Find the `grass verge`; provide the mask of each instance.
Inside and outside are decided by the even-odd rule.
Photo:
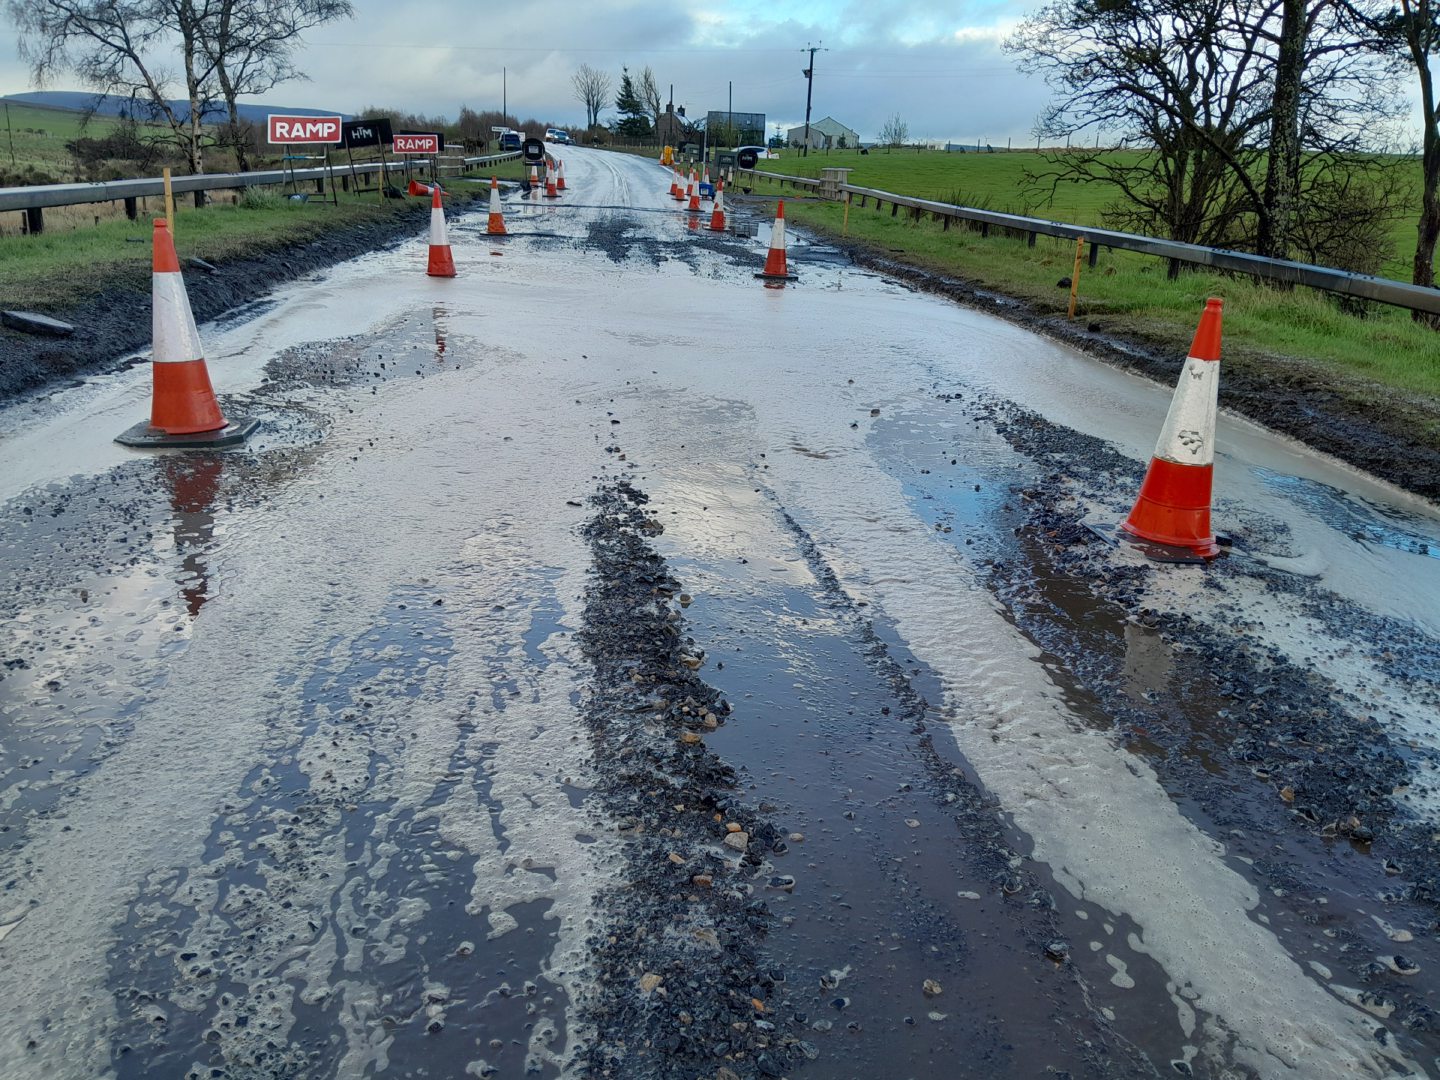
[[[1364,318],[1345,313],[1334,298],[1307,289],[1279,290],[1246,278],[1196,270],[1168,280],[1164,262],[1134,253],[1102,249],[1097,267],[1081,266],[1077,322],[1160,350],[1183,350],[1188,344],[1206,296],[1226,298],[1226,362],[1270,369],[1283,385],[1286,366],[1303,367],[1343,393],[1369,402],[1398,392],[1440,406],[1440,335],[1412,322],[1407,312],[1374,304]],[[853,204],[846,229],[843,204],[787,198],[786,218],[825,236],[844,239],[871,253],[966,280],[981,287],[1024,300],[1038,315],[1064,315],[1070,292],[1056,283],[1073,272],[1074,245],[1055,238],[1038,237],[1035,247],[995,231],[990,237],[954,224],[947,230],[931,219],[916,221],[903,211],[893,217],[889,204],[880,210]],[[780,194],[775,184],[761,181],[754,189],[757,194]]]

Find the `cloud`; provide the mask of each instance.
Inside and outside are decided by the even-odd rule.
[[[731,90],[736,111],[765,112],[773,130],[804,121],[806,45],[824,43],[815,61],[813,118],[831,115],[871,139],[890,115],[899,112],[915,137],[1023,142],[1047,95],[1044,86],[1018,74],[998,46],[1004,30],[1023,14],[1024,5],[1003,0],[965,0],[943,3],[900,0],[691,0],[678,4],[667,0],[529,0],[524,4],[477,6],[457,0],[356,0],[356,19],[309,32],[297,60],[310,79],[281,86],[260,100],[264,103],[353,111],[369,104],[454,116],[462,104],[478,109],[508,107],[511,113],[575,126],[583,111],[570,86],[571,73],[583,62],[618,75],[623,64],[635,72],[649,64],[666,94],[673,82],[675,99],[692,116],[728,107]],[[11,26],[0,20],[0,93],[20,92],[30,88]],[[61,77],[53,86],[80,89]]]

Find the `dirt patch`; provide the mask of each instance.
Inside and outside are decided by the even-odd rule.
[[[68,309],[44,311],[77,326],[73,337],[46,339],[0,329],[0,349],[5,361],[0,367],[0,402],[59,379],[106,371],[127,354],[147,347],[151,338],[150,301],[151,277],[147,260],[140,259],[130,272],[115,275],[114,285]],[[430,206],[417,199],[391,220],[341,227],[299,246],[281,244],[263,254],[224,263],[215,275],[187,269],[185,284],[195,319],[203,323],[272,291],[276,285],[413,237],[428,219]]]

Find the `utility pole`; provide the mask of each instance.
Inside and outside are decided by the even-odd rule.
[[[738,139],[734,132],[733,121],[733,80],[727,83],[728,90],[727,139],[732,143],[738,143]]]
[[[502,116],[506,124],[508,124],[508,69],[502,66]]]
[[[828,51],[816,46],[806,46],[809,54],[809,66],[801,72],[807,80],[807,98],[804,131],[804,143],[801,156],[808,156],[810,124],[814,66],[814,56],[817,51]]]

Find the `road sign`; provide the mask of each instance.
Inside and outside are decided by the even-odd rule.
[[[545,157],[545,147],[542,140],[531,137],[526,139],[522,145],[524,161],[537,163]]]
[[[342,145],[348,148],[375,147],[392,142],[392,133],[390,119],[380,118],[358,120],[347,122],[342,125]]]
[[[268,143],[280,145],[296,144],[337,143],[342,141],[343,122],[341,116],[296,116],[270,113],[267,118]]]
[[[393,138],[392,149],[395,154],[438,154],[443,146],[440,135],[436,133],[396,133]]]

